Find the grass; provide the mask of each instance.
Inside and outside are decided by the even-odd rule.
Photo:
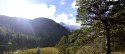
[[[11,52],[11,51],[10,52],[7,52],[3,54],[38,54],[36,53],[37,52],[37,49],[36,48],[26,49],[26,50],[18,50],[14,52]],[[59,50],[57,48],[53,47],[40,48],[40,52],[41,54],[59,54]],[[78,52],[76,54],[93,54],[97,52],[94,52],[92,49],[94,48],[86,46],[84,48],[80,49],[78,51],[75,51],[75,52]],[[125,54],[125,51],[119,51],[119,52],[111,52],[111,54]],[[101,53],[101,54],[105,54],[105,53]],[[97,53],[98,54],[98,53]]]
[[[110,54],[125,54],[125,51],[121,52],[123,51],[119,52],[113,52]]]
[[[125,54],[125,51],[120,51],[118,52],[111,52],[111,54]],[[102,53],[105,54],[107,53]]]
[[[40,54],[59,54],[59,52],[57,48],[51,47],[47,47],[45,48],[40,48]],[[16,52],[12,52],[9,54],[37,54],[37,49],[35,48],[31,48],[33,49],[20,50],[14,51]],[[5,52],[4,54],[6,54]]]
[[[98,49],[100,48],[96,48],[91,46],[83,46],[82,48],[78,50],[76,54],[106,54],[105,51],[106,50],[99,51]],[[125,54],[125,51],[113,51],[115,52],[111,52],[111,54]]]

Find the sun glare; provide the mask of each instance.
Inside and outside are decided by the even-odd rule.
[[[5,11],[5,15],[6,14],[10,16],[23,17],[30,18],[32,18],[27,15],[30,15],[30,12],[28,12],[28,6],[29,4],[27,0],[7,0],[7,7],[6,5],[7,10]],[[29,8],[29,10],[30,10],[30,9]]]
[[[54,5],[51,5],[48,7],[49,6],[43,3],[39,4],[35,4],[31,2],[29,1],[31,0],[6,0],[4,1],[5,3],[3,5],[2,11],[1,12],[3,13],[0,13],[1,15],[5,15],[15,17],[21,17],[25,18],[32,19],[39,17],[43,17],[54,16],[54,14],[56,10],[54,9],[56,9]]]
[[[24,15],[25,17],[25,13],[23,13],[24,9],[24,7],[25,9],[27,4],[28,6],[28,2],[25,0],[6,0],[4,4],[3,3],[4,7],[3,6],[4,12],[2,13],[10,16],[14,16],[21,17],[21,15]],[[23,11],[22,12],[22,10],[23,10]]]

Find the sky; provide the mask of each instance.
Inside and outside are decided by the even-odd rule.
[[[40,17],[45,17],[53,20],[57,22],[58,23],[62,22],[66,24],[80,26],[80,24],[76,23],[75,17],[77,14],[77,7],[75,5],[75,0],[0,0],[0,15],[4,15],[12,17],[17,17],[30,19],[34,19]]]

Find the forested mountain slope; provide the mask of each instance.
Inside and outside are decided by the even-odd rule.
[[[27,48],[39,46],[52,46],[56,44],[63,35],[67,35],[66,36],[70,34],[70,31],[68,30],[64,27],[54,21],[50,19],[44,18],[43,17],[32,20],[22,18],[18,18],[5,16],[0,15],[0,50],[8,48],[8,45],[11,44],[12,48],[10,49],[23,48]]]

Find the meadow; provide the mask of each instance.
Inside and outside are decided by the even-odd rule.
[[[8,52],[4,52],[4,54],[37,54],[37,48],[33,48],[29,49],[21,50],[17,50],[14,52],[10,51]],[[58,49],[54,47],[46,47],[44,48],[40,48],[40,54],[60,54]],[[85,47],[86,50],[78,50],[79,51],[75,54],[93,54],[95,53],[91,51],[92,49],[87,50],[89,48],[86,49]],[[125,54],[125,51],[120,51],[118,52],[110,52],[113,54]],[[102,53],[100,54],[104,54],[106,53]],[[97,54],[98,54],[98,53],[97,52]]]
[[[37,48],[32,48],[31,49],[19,50],[16,51],[14,52],[9,51],[11,52],[4,52],[4,54],[37,54]],[[40,54],[58,54],[59,52],[57,48],[51,47],[47,47],[45,48],[40,48]]]

